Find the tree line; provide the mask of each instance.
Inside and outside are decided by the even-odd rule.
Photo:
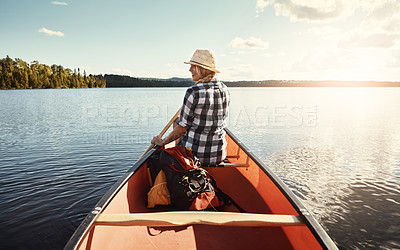
[[[139,78],[127,76],[108,74],[105,75],[107,89],[108,88],[112,88],[141,87],[188,87],[193,85],[195,83],[189,78],[176,78],[176,77],[168,79],[143,78]],[[288,81],[272,80],[268,80],[266,81],[227,81],[223,83],[230,87],[281,87],[290,86],[291,83]]]
[[[229,87],[400,87],[400,82],[369,81],[322,81],[300,80],[263,80],[261,81],[224,81],[224,84]],[[189,87],[195,83],[188,78],[169,78],[171,79],[137,78],[128,76],[116,75],[105,75],[107,88],[120,87],[118,88],[135,87]]]
[[[86,75],[85,70],[82,75],[79,68],[73,71],[60,65],[54,65],[50,66],[34,61],[30,64],[18,58],[14,60],[8,57],[0,59],[0,89],[26,89],[49,88],[110,88],[117,87],[121,88],[132,87],[190,87],[194,82],[189,78],[173,78],[167,79],[141,78],[119,75],[105,74],[107,75]],[[229,87],[400,87],[400,82],[355,81],[307,81],[285,80],[265,80],[263,81],[231,81],[223,82]]]
[[[86,75],[85,71],[81,74],[80,69],[72,71],[71,69],[62,67],[64,66],[54,64],[50,66],[34,61],[30,64],[18,58],[14,60],[8,57],[0,59],[0,89],[30,89],[53,88],[102,88],[106,87],[106,79],[101,75]]]
[[[120,88],[129,87],[188,87],[193,85],[193,81],[185,79],[180,79],[176,78],[168,79],[143,78],[139,78],[127,76],[116,75],[110,74],[105,75],[107,89],[108,88],[112,88],[116,87]]]

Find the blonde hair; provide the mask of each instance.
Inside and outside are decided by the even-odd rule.
[[[201,66],[194,65],[196,70],[197,74],[199,74],[202,78],[197,81],[196,83],[207,83],[211,81],[214,77],[216,73],[210,70],[200,67]]]

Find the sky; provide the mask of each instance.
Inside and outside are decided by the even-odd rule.
[[[217,68],[221,72],[217,77],[222,80],[353,80],[400,81],[400,0],[205,0],[201,1],[155,0],[138,1],[68,0],[63,1],[31,0],[0,0],[0,57],[19,58],[30,63],[35,60],[48,65],[57,64],[68,68],[84,70],[89,74],[117,74],[138,77],[151,77],[160,78],[179,77],[190,78],[189,66],[182,62],[189,61],[196,48],[210,49],[215,55]]]

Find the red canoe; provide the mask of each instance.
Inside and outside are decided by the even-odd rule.
[[[226,130],[228,158],[229,162],[222,166],[205,168],[215,178],[219,187],[244,209],[248,212],[242,214],[232,205],[226,206],[218,211],[172,211],[166,208],[149,209],[146,207],[147,193],[150,188],[147,172],[147,159],[154,153],[155,149],[149,151],[105,194],[77,229],[64,249],[338,249],[334,243],[324,230],[295,196],[278,177],[241,143],[230,131]]]

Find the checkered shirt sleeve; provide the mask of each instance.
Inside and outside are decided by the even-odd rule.
[[[187,129],[180,141],[181,145],[192,148],[193,153],[199,158],[203,165],[216,164],[220,162],[226,158],[226,149],[225,130],[227,117],[230,100],[230,95],[227,87],[222,83],[214,80],[209,83],[202,83],[191,87],[186,91],[179,119],[177,124]]]

